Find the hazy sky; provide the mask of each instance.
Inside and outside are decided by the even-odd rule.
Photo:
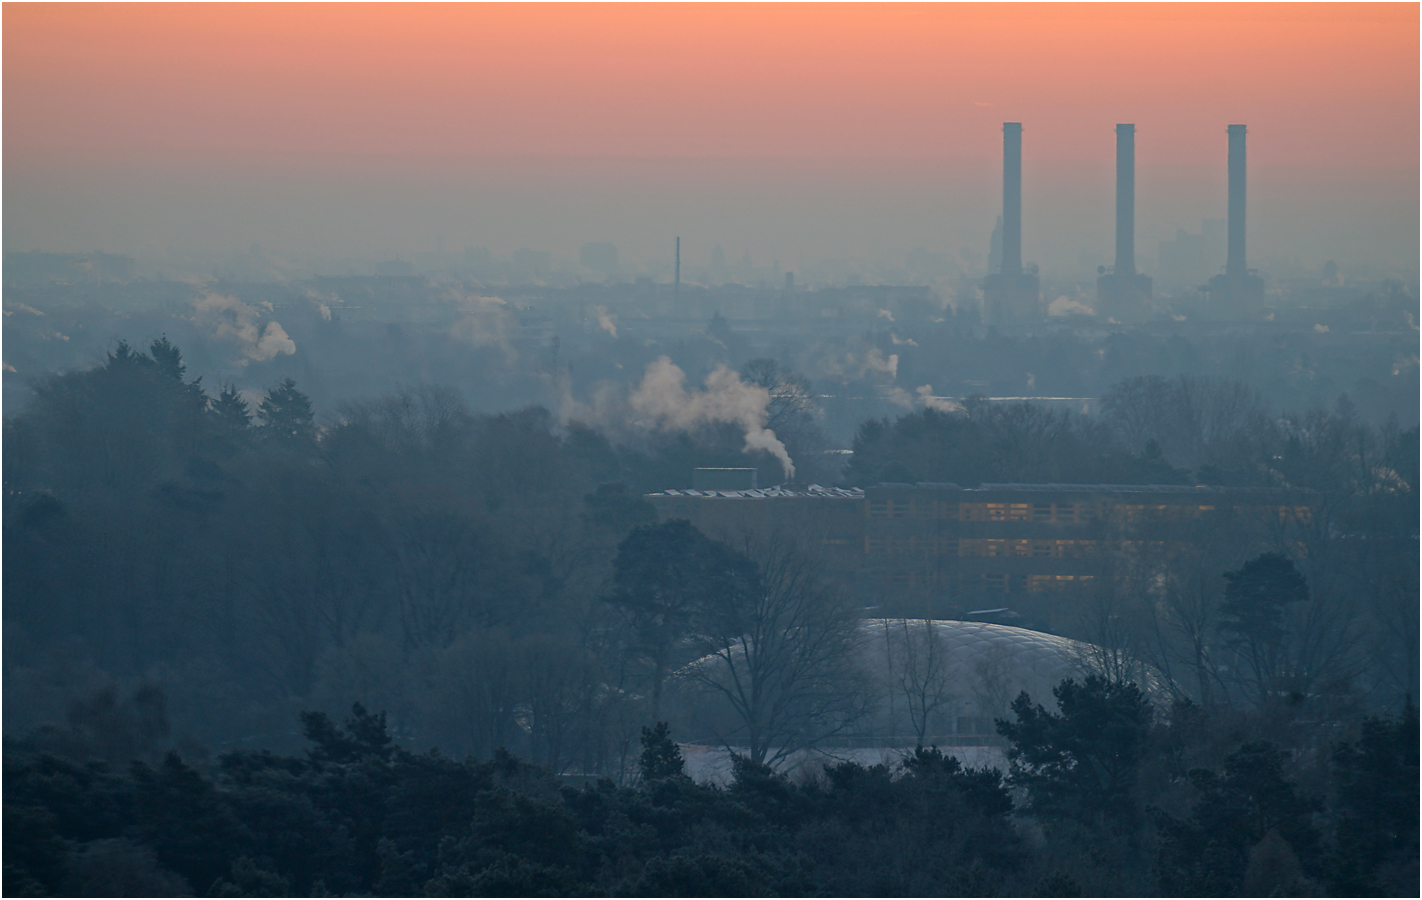
[[[1415,267],[1418,241],[1418,5],[1348,4],[581,5],[13,4],[4,5],[4,242],[7,249],[213,252],[259,244],[302,252],[381,255],[477,244],[500,252],[526,245],[572,256],[584,240],[611,240],[634,262],[660,254],[680,232],[688,262],[703,263],[712,243],[788,267],[829,254],[898,258],[915,245],[953,254],[966,245],[983,254],[999,202],[1001,122],[1024,122],[1024,256],[1047,266],[1074,263],[1082,252],[1110,255],[1115,122],[1137,123],[1137,223],[1142,256],[1154,257],[1155,239],[1224,215],[1226,124],[1249,124],[1251,257],[1281,253]]]

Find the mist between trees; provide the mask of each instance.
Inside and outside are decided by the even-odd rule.
[[[472,414],[456,390],[422,384],[346,405],[323,427],[297,381],[281,379],[252,404],[231,386],[189,381],[180,349],[160,338],[142,352],[121,343],[100,365],[38,381],[31,405],[4,423],[5,730],[8,750],[123,766],[146,759],[124,791],[203,778],[217,766],[281,767],[304,779],[324,765],[356,765],[329,748],[377,740],[384,762],[433,747],[471,760],[458,779],[522,771],[501,749],[552,775],[637,783],[645,727],[667,719],[677,740],[738,749],[738,788],[786,798],[798,790],[771,773],[805,750],[923,743],[942,733],[953,685],[932,629],[901,620],[888,666],[867,664],[861,621],[871,600],[826,577],[829,546],[815,524],[770,518],[707,535],[681,520],[660,521],[642,494],[686,483],[692,467],[746,464],[783,472],[775,447],[748,439],[750,427],[773,429],[798,466],[824,482],[865,486],[880,482],[1206,484],[1308,490],[1311,515],[1299,521],[1263,522],[1225,512],[1189,523],[1142,518],[1103,536],[1106,576],[1057,598],[1052,631],[1081,642],[1080,676],[1108,701],[1141,684],[1134,739],[1156,748],[1112,777],[1114,799],[1087,820],[1063,819],[1055,770],[1080,771],[1089,748],[1023,749],[1057,740],[1050,698],[1022,699],[1005,679],[990,711],[1023,817],[1013,833],[1032,846],[1046,890],[1130,893],[1152,883],[1150,860],[1176,860],[1158,882],[1187,893],[1268,885],[1345,884],[1308,861],[1308,831],[1252,827],[1209,872],[1186,847],[1210,839],[1209,802],[1227,803],[1250,765],[1316,796],[1333,789],[1324,765],[1335,744],[1366,733],[1365,714],[1404,713],[1418,678],[1417,429],[1364,423],[1347,404],[1280,417],[1244,384],[1196,377],[1124,379],[1102,396],[1099,416],[978,401],[862,423],[843,471],[817,455],[817,407],[802,378],[765,359],[723,376],[763,402],[764,419],[712,415],[630,439],[531,407],[501,414]],[[1125,835],[1126,874],[1112,882],[1066,860],[1072,829],[1086,829],[1109,869],[1108,834]],[[246,858],[182,875],[195,890],[278,870]],[[303,749],[302,732],[331,758],[288,763],[230,753]],[[145,842],[120,829],[129,844],[84,847],[143,868]],[[839,769],[826,776],[837,791],[864,777],[891,792],[889,771]],[[357,715],[342,733],[329,723],[356,701],[381,712],[378,727]],[[1017,885],[963,859],[962,884]],[[1407,879],[1373,859],[1362,878]],[[501,801],[517,805],[547,788],[516,788]],[[772,884],[746,875],[745,891]]]

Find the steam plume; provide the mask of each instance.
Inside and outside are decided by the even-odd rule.
[[[609,313],[605,306],[595,306],[593,309],[597,319],[599,327],[606,331],[615,339],[617,338],[616,317]]]
[[[685,373],[665,355],[649,365],[640,384],[630,398],[630,405],[636,412],[653,420],[659,428],[681,430],[715,422],[735,423],[745,431],[745,451],[766,450],[779,459],[787,481],[793,478],[795,468],[785,447],[772,430],[765,427],[770,399],[769,391],[763,387],[743,382],[736,372],[722,365],[707,376],[704,391],[688,391],[685,386]]]
[[[197,315],[196,320],[214,326],[217,337],[235,341],[244,357],[239,363],[245,365],[251,361],[265,361],[282,354],[293,355],[297,346],[276,320],[267,321],[264,326],[259,325],[260,313],[258,309],[234,297],[208,292],[192,302]]]

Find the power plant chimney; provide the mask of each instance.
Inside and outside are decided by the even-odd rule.
[[[1224,273],[1212,277],[1207,288],[1212,314],[1227,319],[1252,319],[1264,314],[1265,300],[1263,279],[1249,270],[1246,255],[1246,126],[1242,124],[1228,125],[1228,189],[1227,256]]]
[[[1134,124],[1116,124],[1116,239],[1114,273],[1119,276],[1128,276],[1136,274],[1134,253]]]
[[[675,242],[675,265],[674,288],[674,309],[676,315],[681,315],[681,309],[679,296],[680,280],[680,238],[676,235]]]
[[[1227,129],[1229,141],[1228,158],[1228,215],[1227,236],[1228,246],[1225,273],[1233,277],[1242,277],[1248,274],[1246,258],[1246,139],[1247,127],[1242,124],[1231,124]]]
[[[1001,274],[1014,276],[1022,274],[1021,237],[1021,185],[1022,123],[1004,123],[1002,127],[1003,137],[1003,222]]]
[[[1021,140],[1022,124],[1009,122],[1003,124],[1003,207],[1001,221],[1000,263],[994,271],[992,266],[983,284],[985,321],[993,325],[1021,325],[1039,322],[1042,317],[1039,283],[1034,265],[1030,271],[1024,271],[1021,246],[1021,204],[1022,188],[1021,169],[1022,147]]]
[[[1109,322],[1124,323],[1146,321],[1152,314],[1152,279],[1137,272],[1134,257],[1134,184],[1135,124],[1116,124],[1116,157],[1117,161],[1115,259],[1114,267],[1108,274],[1103,271],[1097,281],[1098,293],[1096,312],[1099,319]]]

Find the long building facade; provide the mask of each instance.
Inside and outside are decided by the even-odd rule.
[[[952,484],[879,484],[862,490],[808,487],[731,491],[670,490],[646,496],[662,518],[685,518],[710,535],[725,534],[749,526],[779,525],[793,529],[824,549],[826,570],[876,614],[957,618],[986,607],[988,612],[1037,608],[1052,592],[1087,587],[1109,571],[1109,556],[1139,540],[1165,543],[1189,531],[1191,521],[1205,527],[1227,516],[1263,527],[1306,524],[1312,515],[1307,496],[1292,491],[1219,487],[1029,484],[985,484],[971,489]]]

